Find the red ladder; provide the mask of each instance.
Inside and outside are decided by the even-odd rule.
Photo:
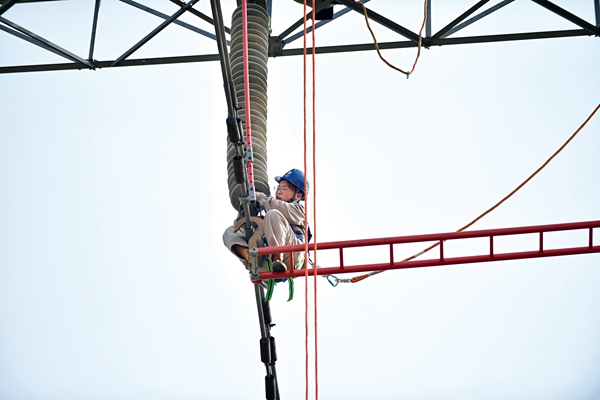
[[[600,221],[581,222],[508,228],[456,232],[369,239],[318,243],[316,251],[331,250],[339,250],[339,265],[334,267],[318,267],[317,275],[329,275],[347,273],[358,273],[372,271],[449,265],[548,257],[594,253],[600,252],[600,245],[594,245],[593,238],[593,230],[600,227]],[[434,259],[399,261],[394,261],[394,245],[420,242],[439,242],[439,257]],[[344,249],[350,248],[380,246],[389,245],[389,257],[387,262],[370,264],[352,265],[344,265]],[[489,250],[488,254],[457,257],[444,257],[444,241],[489,237]],[[494,238],[500,236],[509,236],[539,233],[539,243],[536,248],[528,251],[498,253],[494,251]],[[588,236],[587,244],[579,247],[571,247],[544,249],[544,233],[575,230],[588,230]],[[258,255],[265,255],[277,253],[286,253],[301,252],[305,251],[305,245],[296,245],[292,246],[266,247],[256,249]],[[304,276],[305,272],[301,270],[274,273],[270,272],[260,273],[260,279]],[[316,244],[309,244],[308,251],[313,251]]]

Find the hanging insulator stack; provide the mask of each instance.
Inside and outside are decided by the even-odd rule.
[[[267,72],[269,25],[269,18],[265,9],[255,4],[247,4],[248,20],[248,54],[252,142],[255,190],[259,192],[270,194],[268,183],[266,138],[267,127]],[[232,75],[238,104],[240,108],[238,114],[242,120],[244,138],[246,132],[244,123],[245,115],[243,59],[242,12],[241,5],[234,12],[232,18],[231,32],[230,55]],[[239,206],[238,196],[242,195],[241,188],[236,182],[236,170],[234,164],[235,146],[228,140],[227,156],[228,164],[228,181],[231,204],[237,210]]]

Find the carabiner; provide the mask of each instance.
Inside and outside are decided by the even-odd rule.
[[[340,279],[332,275],[327,275],[326,277],[329,283],[334,287],[335,287],[339,284],[340,280]]]

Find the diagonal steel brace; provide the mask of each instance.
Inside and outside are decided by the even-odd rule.
[[[0,17],[0,22],[1,22],[17,31],[18,31],[32,39],[38,43],[41,43],[40,47],[46,48],[47,50],[48,47],[55,50],[51,52],[57,53],[70,60],[86,65],[91,69],[95,69],[94,65],[88,61],[49,41],[17,24],[2,17]]]
[[[186,11],[191,8],[191,7],[200,0],[191,0],[182,7],[169,18],[166,20],[140,41],[114,61],[111,65],[111,67],[118,65],[122,61],[128,57],[140,48],[170,24],[174,21]]]

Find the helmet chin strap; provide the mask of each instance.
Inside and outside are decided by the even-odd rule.
[[[289,200],[286,202],[291,203],[302,200],[303,199],[296,200],[296,195],[301,192],[300,190],[296,190],[293,197]]]

